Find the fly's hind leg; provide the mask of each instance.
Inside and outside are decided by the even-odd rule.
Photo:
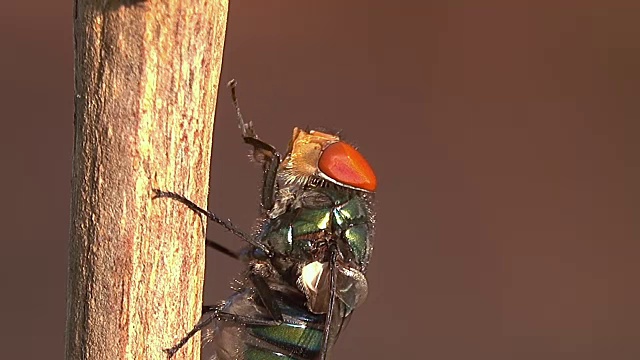
[[[269,249],[267,249],[265,245],[258,242],[238,229],[228,220],[223,220],[213,213],[200,207],[196,204],[182,195],[172,192],[156,189],[152,189],[154,194],[152,198],[154,199],[161,198],[167,198],[175,200],[182,203],[198,214],[205,215],[210,220],[222,226],[233,234],[249,244],[262,250],[266,255],[271,253]],[[221,247],[220,245],[217,246],[209,245],[214,248]]]
[[[203,306],[203,313],[198,323],[181,339],[173,346],[171,348],[163,349],[163,351],[167,354],[169,359],[171,359],[190,339],[200,331],[210,324],[216,317],[215,315],[218,311],[217,307],[207,306]]]
[[[280,324],[283,322],[278,320],[260,319],[224,312],[216,306],[203,306],[203,313],[198,323],[182,338],[172,347],[164,350],[170,359],[195,335],[209,325],[216,319],[222,321],[228,321],[246,325],[267,326],[275,326]]]
[[[282,312],[278,307],[272,292],[265,280],[259,275],[251,273],[248,276],[267,311],[271,317],[271,319],[258,318],[229,313],[222,310],[220,306],[203,306],[202,315],[198,323],[181,339],[172,347],[164,350],[170,359],[196,334],[210,324],[216,319],[222,321],[234,322],[245,325],[254,326],[276,326],[282,324],[283,320]]]

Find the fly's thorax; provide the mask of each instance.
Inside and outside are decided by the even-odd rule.
[[[267,220],[262,228],[261,241],[276,254],[289,259],[294,262],[305,264],[314,261],[326,262],[328,254],[327,250],[330,243],[335,243],[341,260],[350,267],[364,272],[368,263],[372,251],[373,215],[369,197],[349,189],[328,187],[316,187],[299,194],[287,211],[276,218]]]

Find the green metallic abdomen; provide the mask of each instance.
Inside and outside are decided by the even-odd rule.
[[[288,352],[297,354],[303,358],[315,358],[321,349],[323,338],[323,334],[322,330],[314,328],[286,323],[276,326],[255,326],[247,328],[253,336]],[[290,357],[280,354],[274,354],[274,351],[268,349],[255,347],[251,347],[244,351],[246,360],[279,359],[287,359]],[[323,321],[323,318],[319,317],[319,321]]]
[[[304,303],[304,296],[294,289],[288,289],[283,292],[273,289],[282,285],[270,284],[278,306],[284,318],[284,322],[278,325],[249,325],[231,321],[216,320],[213,339],[217,360],[308,360],[317,358],[321,351],[325,318],[324,314],[314,314],[309,312]],[[269,312],[265,307],[253,288],[246,288],[235,294],[227,300],[223,311],[251,318],[264,319],[270,318]]]

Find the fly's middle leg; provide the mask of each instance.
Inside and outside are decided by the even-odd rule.
[[[206,240],[206,246],[209,247],[213,248],[215,250],[236,260],[240,260],[240,256],[237,252],[230,249],[208,238]]]
[[[261,249],[266,254],[270,254],[271,252],[265,245],[258,242],[251,237],[246,235],[245,233],[238,229],[228,220],[223,220],[213,213],[202,208],[182,195],[172,192],[156,189],[152,189],[154,194],[152,199],[167,198],[175,200],[185,205],[198,214],[205,215],[210,220],[222,226],[233,234],[240,238],[247,243]]]

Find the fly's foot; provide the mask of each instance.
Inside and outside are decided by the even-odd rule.
[[[163,353],[164,351],[167,355],[167,358],[170,359],[174,356],[179,349],[178,347],[177,349],[175,345],[174,347],[166,349],[163,349]]]

